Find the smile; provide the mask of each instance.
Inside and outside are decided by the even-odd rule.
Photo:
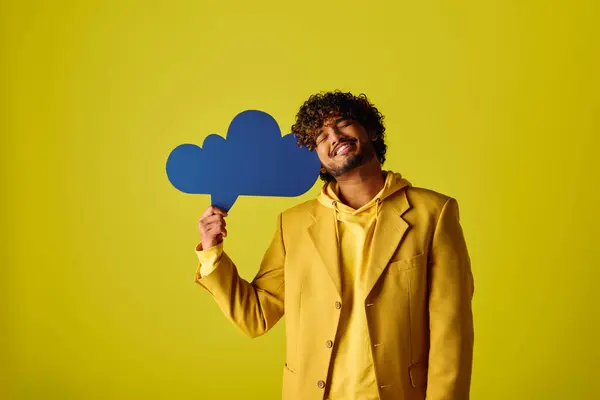
[[[332,157],[345,154],[349,152],[350,150],[354,145],[353,143],[345,143],[337,146],[332,155]]]

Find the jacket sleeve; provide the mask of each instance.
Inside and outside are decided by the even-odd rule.
[[[459,210],[457,200],[450,197],[442,208],[433,236],[430,257],[429,305],[430,323],[430,342],[429,363],[426,400],[469,400],[474,338],[473,318],[471,304],[474,291],[474,285],[469,254],[459,220]]]
[[[225,252],[221,253],[210,273],[206,275],[200,273],[201,265],[198,266],[195,277],[195,282],[211,293],[222,311],[237,327],[250,337],[257,337],[267,332],[277,323],[284,313],[284,275],[285,253],[282,230],[282,217],[280,213],[277,220],[277,228],[274,236],[263,258],[259,269],[254,279],[250,282],[240,277],[236,266]]]
[[[203,249],[201,243],[197,244],[196,248],[195,248],[199,262],[196,275],[201,278],[211,273],[216,267],[222,256],[223,252],[223,242],[207,249]]]

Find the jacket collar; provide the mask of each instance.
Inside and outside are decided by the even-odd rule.
[[[404,188],[382,201],[379,218],[376,223],[370,251],[366,281],[366,290],[367,296],[375,285],[384,271],[388,263],[403,239],[410,225],[402,217],[405,212],[411,208],[406,192],[408,188]],[[335,231],[335,221],[332,210],[315,201],[310,213],[312,220],[307,229],[313,244],[323,266],[327,271],[339,295],[342,294],[341,286],[340,263],[339,251]]]

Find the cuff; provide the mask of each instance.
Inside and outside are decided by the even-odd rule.
[[[195,280],[198,280],[214,271],[220,261],[221,257],[223,253],[223,242],[220,243],[205,250],[202,249],[202,244],[200,243],[196,246],[195,250],[199,261],[198,267],[197,267]]]

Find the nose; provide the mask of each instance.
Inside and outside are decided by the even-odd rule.
[[[340,137],[341,135],[341,131],[336,127],[338,126],[333,126],[331,130],[330,137],[336,139]]]
[[[343,135],[342,135],[341,131],[336,128],[338,127],[335,127],[329,136],[329,138],[331,142],[331,146],[334,147],[335,147],[340,140]]]

